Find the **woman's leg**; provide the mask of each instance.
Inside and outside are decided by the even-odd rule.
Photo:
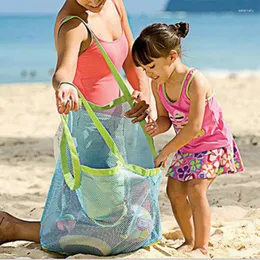
[[[210,233],[211,223],[211,218],[210,207],[206,196],[208,188],[214,179],[195,179],[187,182],[187,188],[188,196],[191,206],[193,217],[194,226],[195,232],[195,241],[194,250],[199,251],[205,255],[208,254],[208,246]]]
[[[0,212],[0,245],[4,243],[9,242],[20,240],[24,240],[31,241],[38,243],[40,242],[40,222],[32,222],[26,221],[16,218],[13,216],[5,212],[1,211]]]
[[[187,199],[187,183],[185,182],[181,182],[170,177],[168,178],[167,189],[167,194],[170,200],[173,212],[179,226],[182,232],[185,239],[185,241],[177,250],[184,252],[190,251],[193,249],[195,240],[194,236],[194,232],[191,208]]]

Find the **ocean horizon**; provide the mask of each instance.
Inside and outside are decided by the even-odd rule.
[[[129,15],[129,20],[135,39],[144,27],[155,22],[160,22],[171,24],[182,21],[187,21],[190,25],[190,31],[187,37],[182,40],[183,50],[183,62],[191,67],[195,67],[206,73],[220,76],[224,76],[232,74],[238,74],[244,76],[260,74],[260,31],[257,25],[260,24],[260,16],[255,13],[211,13],[197,14],[180,12],[176,13],[165,12],[149,15],[145,14],[139,15]],[[45,82],[50,82],[56,63],[56,55],[53,37],[53,30],[55,19],[55,15],[14,15],[0,14],[0,27],[1,31],[0,52],[0,83]]]

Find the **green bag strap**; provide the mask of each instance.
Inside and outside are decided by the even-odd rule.
[[[81,167],[80,162],[73,138],[67,124],[67,116],[61,115],[62,124],[63,126],[63,130],[61,142],[60,147],[60,153],[62,170],[64,175],[64,178],[68,186],[72,191],[80,187],[81,180],[80,173]],[[109,148],[114,155],[117,159],[119,161],[124,165],[126,164],[117,147],[114,141],[110,135],[95,114],[91,108],[89,104],[85,99],[81,92],[72,84],[76,88],[85,108],[91,119],[94,124],[106,143]],[[69,169],[68,164],[66,157],[66,139],[67,143],[71,157],[73,170],[74,174],[74,179],[72,176]]]
[[[64,19],[60,25],[59,29],[60,31],[61,26],[68,21],[75,18],[80,20],[85,25],[87,29],[90,33],[92,38],[93,38],[102,54],[105,60],[120,88],[123,94],[131,107],[133,107],[134,106],[136,102],[131,98],[131,95],[124,81],[124,80],[111,60],[95,35],[83,19],[77,16],[69,16]],[[154,145],[153,140],[146,132],[144,129],[145,121],[144,119],[140,124],[143,129],[146,138],[152,152],[154,159],[157,155]]]
[[[75,190],[79,188],[81,183],[81,178],[80,171],[81,167],[80,162],[76,148],[74,144],[73,138],[70,133],[67,123],[67,119],[69,118],[64,115],[61,115],[61,118],[63,126],[63,131],[60,146],[60,154],[62,171],[64,176],[64,178],[68,186],[71,190]],[[74,171],[74,179],[72,176],[68,165],[66,153],[66,139],[67,141],[70,155],[71,155],[72,166]]]

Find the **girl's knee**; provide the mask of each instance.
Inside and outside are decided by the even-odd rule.
[[[185,192],[177,191],[171,188],[167,185],[167,189],[166,190],[168,197],[172,203],[176,204],[174,205],[183,204],[184,201],[186,201],[187,195]]]

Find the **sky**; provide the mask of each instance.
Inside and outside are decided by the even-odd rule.
[[[22,14],[33,13],[37,14],[41,13],[43,14],[47,13],[51,13],[55,14],[63,4],[64,0],[12,0],[10,1],[0,0],[0,13],[6,13],[11,14],[9,13]],[[132,14],[149,13],[154,13],[162,11],[165,7],[168,0],[123,0],[125,4],[128,13]]]

